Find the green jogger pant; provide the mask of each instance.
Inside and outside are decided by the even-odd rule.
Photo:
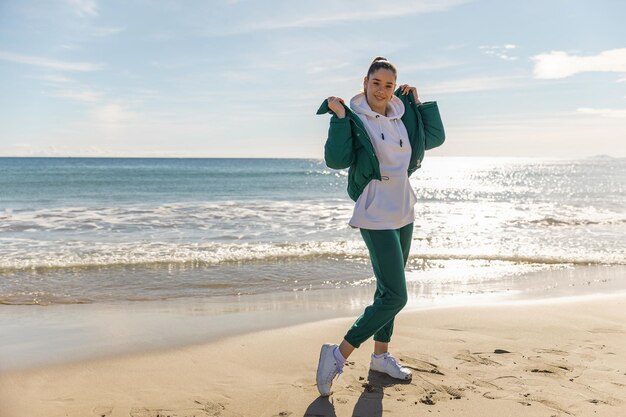
[[[376,289],[373,303],[365,309],[363,313],[355,322],[345,335],[344,339],[356,348],[373,335],[375,341],[389,342],[392,336],[395,316],[407,304],[407,290],[404,270],[408,259],[413,233],[413,222],[399,229],[378,230],[359,229],[368,249],[373,269],[376,279]]]

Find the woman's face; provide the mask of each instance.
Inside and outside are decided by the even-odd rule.
[[[366,94],[367,100],[372,110],[384,113],[388,102],[392,99],[395,88],[395,75],[390,69],[380,68],[368,77],[367,75],[364,80],[364,90]]]

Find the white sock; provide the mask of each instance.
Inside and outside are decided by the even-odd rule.
[[[379,359],[383,357],[387,352],[383,352],[385,353],[382,353],[378,355],[377,355],[373,353],[372,356],[377,359]]]
[[[340,351],[338,346],[333,350],[334,357],[338,363],[340,367],[343,367],[345,363],[346,360],[342,355]]]

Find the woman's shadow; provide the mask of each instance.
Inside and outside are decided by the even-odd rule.
[[[352,417],[381,417],[383,413],[383,407],[382,403],[384,395],[384,388],[399,385],[408,385],[412,381],[402,381],[391,377],[385,374],[370,370],[368,376],[367,381],[362,383],[362,392],[353,410]],[[303,417],[337,417],[334,406],[329,397],[318,396],[309,406],[305,412]]]

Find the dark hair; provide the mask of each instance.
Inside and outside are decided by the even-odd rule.
[[[397,71],[394,65],[385,58],[379,56],[374,59],[371,64],[368,70],[367,75],[368,78],[379,69],[387,69],[393,72],[394,75],[397,79]]]

